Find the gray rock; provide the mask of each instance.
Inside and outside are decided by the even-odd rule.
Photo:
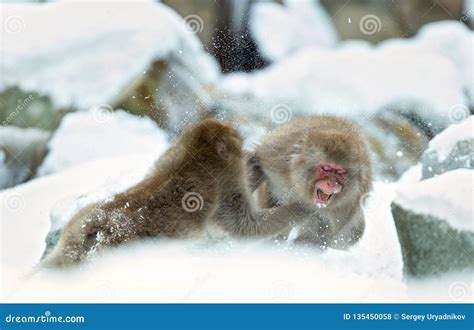
[[[46,246],[42,256],[41,259],[43,259],[48,255],[49,255],[58,242],[62,232],[62,228],[61,228],[49,232],[47,235],[45,240]]]
[[[440,160],[435,150],[431,150],[424,153],[421,160],[422,166],[422,180],[427,179],[446,172],[460,168],[464,168],[473,169],[474,159],[474,139],[464,140],[458,141],[447,157],[442,160]]]
[[[400,206],[392,202],[392,211],[399,239],[401,245],[404,264],[404,272],[409,275],[420,277],[454,271],[469,269],[474,269],[474,232],[462,231],[453,228],[444,220],[434,217],[421,214],[417,214]]]
[[[6,127],[0,127],[0,189],[11,187],[26,181],[34,176],[39,165],[42,161],[46,153],[47,148],[47,144],[50,134],[47,132],[36,128],[24,129],[11,126]]]

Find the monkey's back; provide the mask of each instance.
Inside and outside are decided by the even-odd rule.
[[[134,240],[153,237],[183,238],[202,234],[207,220],[215,210],[221,178],[227,175],[226,170],[229,160],[225,158],[233,153],[239,153],[241,141],[237,132],[231,128],[216,121],[204,121],[183,133],[177,143],[158,159],[151,171],[142,181],[125,191],[114,196],[111,200],[94,204],[81,209],[65,226],[58,245],[47,262],[57,265],[73,264],[83,260],[91,253],[97,250]]]

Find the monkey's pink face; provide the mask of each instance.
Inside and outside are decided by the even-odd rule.
[[[347,181],[348,173],[345,168],[335,163],[331,163],[320,161],[317,165],[314,185],[313,198],[314,202],[319,206],[327,206],[342,190]]]

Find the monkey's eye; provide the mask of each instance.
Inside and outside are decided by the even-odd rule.
[[[346,175],[347,173],[347,171],[343,169],[337,169],[336,172],[337,175]]]
[[[322,165],[321,167],[323,171],[328,172],[332,172],[332,167],[329,165]]]

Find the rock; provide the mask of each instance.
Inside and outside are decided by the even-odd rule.
[[[424,276],[458,270],[470,269],[474,268],[474,222],[472,203],[472,182],[474,175],[474,171],[469,169],[456,169],[431,178],[412,183],[404,183],[397,189],[396,196],[392,205],[392,211],[403,254],[405,273],[415,276]]]
[[[38,95],[47,97],[48,106],[38,110],[18,111],[18,117],[10,120],[12,124],[21,125],[23,116],[39,114],[50,129],[55,128],[60,121],[50,120],[49,112],[74,111],[85,111],[101,106],[128,111],[135,114],[149,116],[163,127],[178,126],[182,120],[188,116],[187,111],[196,112],[200,118],[207,87],[215,83],[220,75],[219,64],[204,49],[196,34],[202,27],[201,22],[192,20],[187,21],[161,2],[122,3],[111,12],[110,5],[105,3],[83,3],[79,5],[68,2],[13,4],[6,7],[4,17],[21,17],[21,21],[27,22],[36,28],[21,29],[20,33],[4,33],[2,41],[2,78],[0,82],[0,97],[8,107],[7,112],[0,110],[0,120],[7,120],[12,112],[17,112],[10,104],[23,99],[17,96],[11,97],[6,94],[11,86],[15,86],[14,91],[18,90],[31,92],[34,100],[40,99]],[[64,24],[62,29],[52,28],[48,22],[61,20]],[[93,26],[95,42],[91,41],[89,31],[83,26]],[[78,10],[87,14],[77,21]]]
[[[9,126],[11,125],[26,128],[34,127],[46,130],[54,130],[58,125],[62,117],[64,112],[54,109],[50,99],[32,91],[28,92],[15,87],[11,87],[4,90],[0,90],[0,122],[2,126]]]
[[[11,126],[0,127],[0,189],[11,187],[23,182],[34,176],[40,163],[41,163],[46,153],[48,140],[50,135],[48,132],[34,128],[25,129]]]
[[[66,116],[48,144],[49,152],[38,171],[39,176],[55,173],[76,165],[102,158],[113,157],[143,153],[159,154],[168,147],[168,139],[164,131],[153,121],[147,117],[139,117],[120,110],[114,111],[106,107],[101,107],[88,111],[71,113]]]
[[[458,168],[467,168],[472,169],[474,165],[474,115],[457,124],[453,124],[431,141],[428,150],[423,154],[421,162],[422,164],[422,179],[427,179]]]
[[[474,233],[467,231],[460,231],[450,226],[447,222],[440,218],[414,212],[404,208],[396,203],[392,203],[392,212],[401,246],[405,273],[417,277],[428,276],[448,272],[474,268]]]
[[[458,270],[474,268],[474,217],[472,205],[472,184],[474,176],[473,164],[474,158],[474,136],[473,125],[474,115],[466,119],[452,125],[436,136],[431,141],[427,150],[421,157],[421,164],[416,171],[420,174],[415,177],[410,175],[411,179],[400,182],[396,193],[396,197],[392,205],[392,211],[403,253],[405,272],[414,276],[424,276]]]
[[[50,254],[58,242],[62,232],[62,228],[48,232],[48,233],[45,239],[46,246],[42,256],[41,259],[43,259],[49,254]]]

